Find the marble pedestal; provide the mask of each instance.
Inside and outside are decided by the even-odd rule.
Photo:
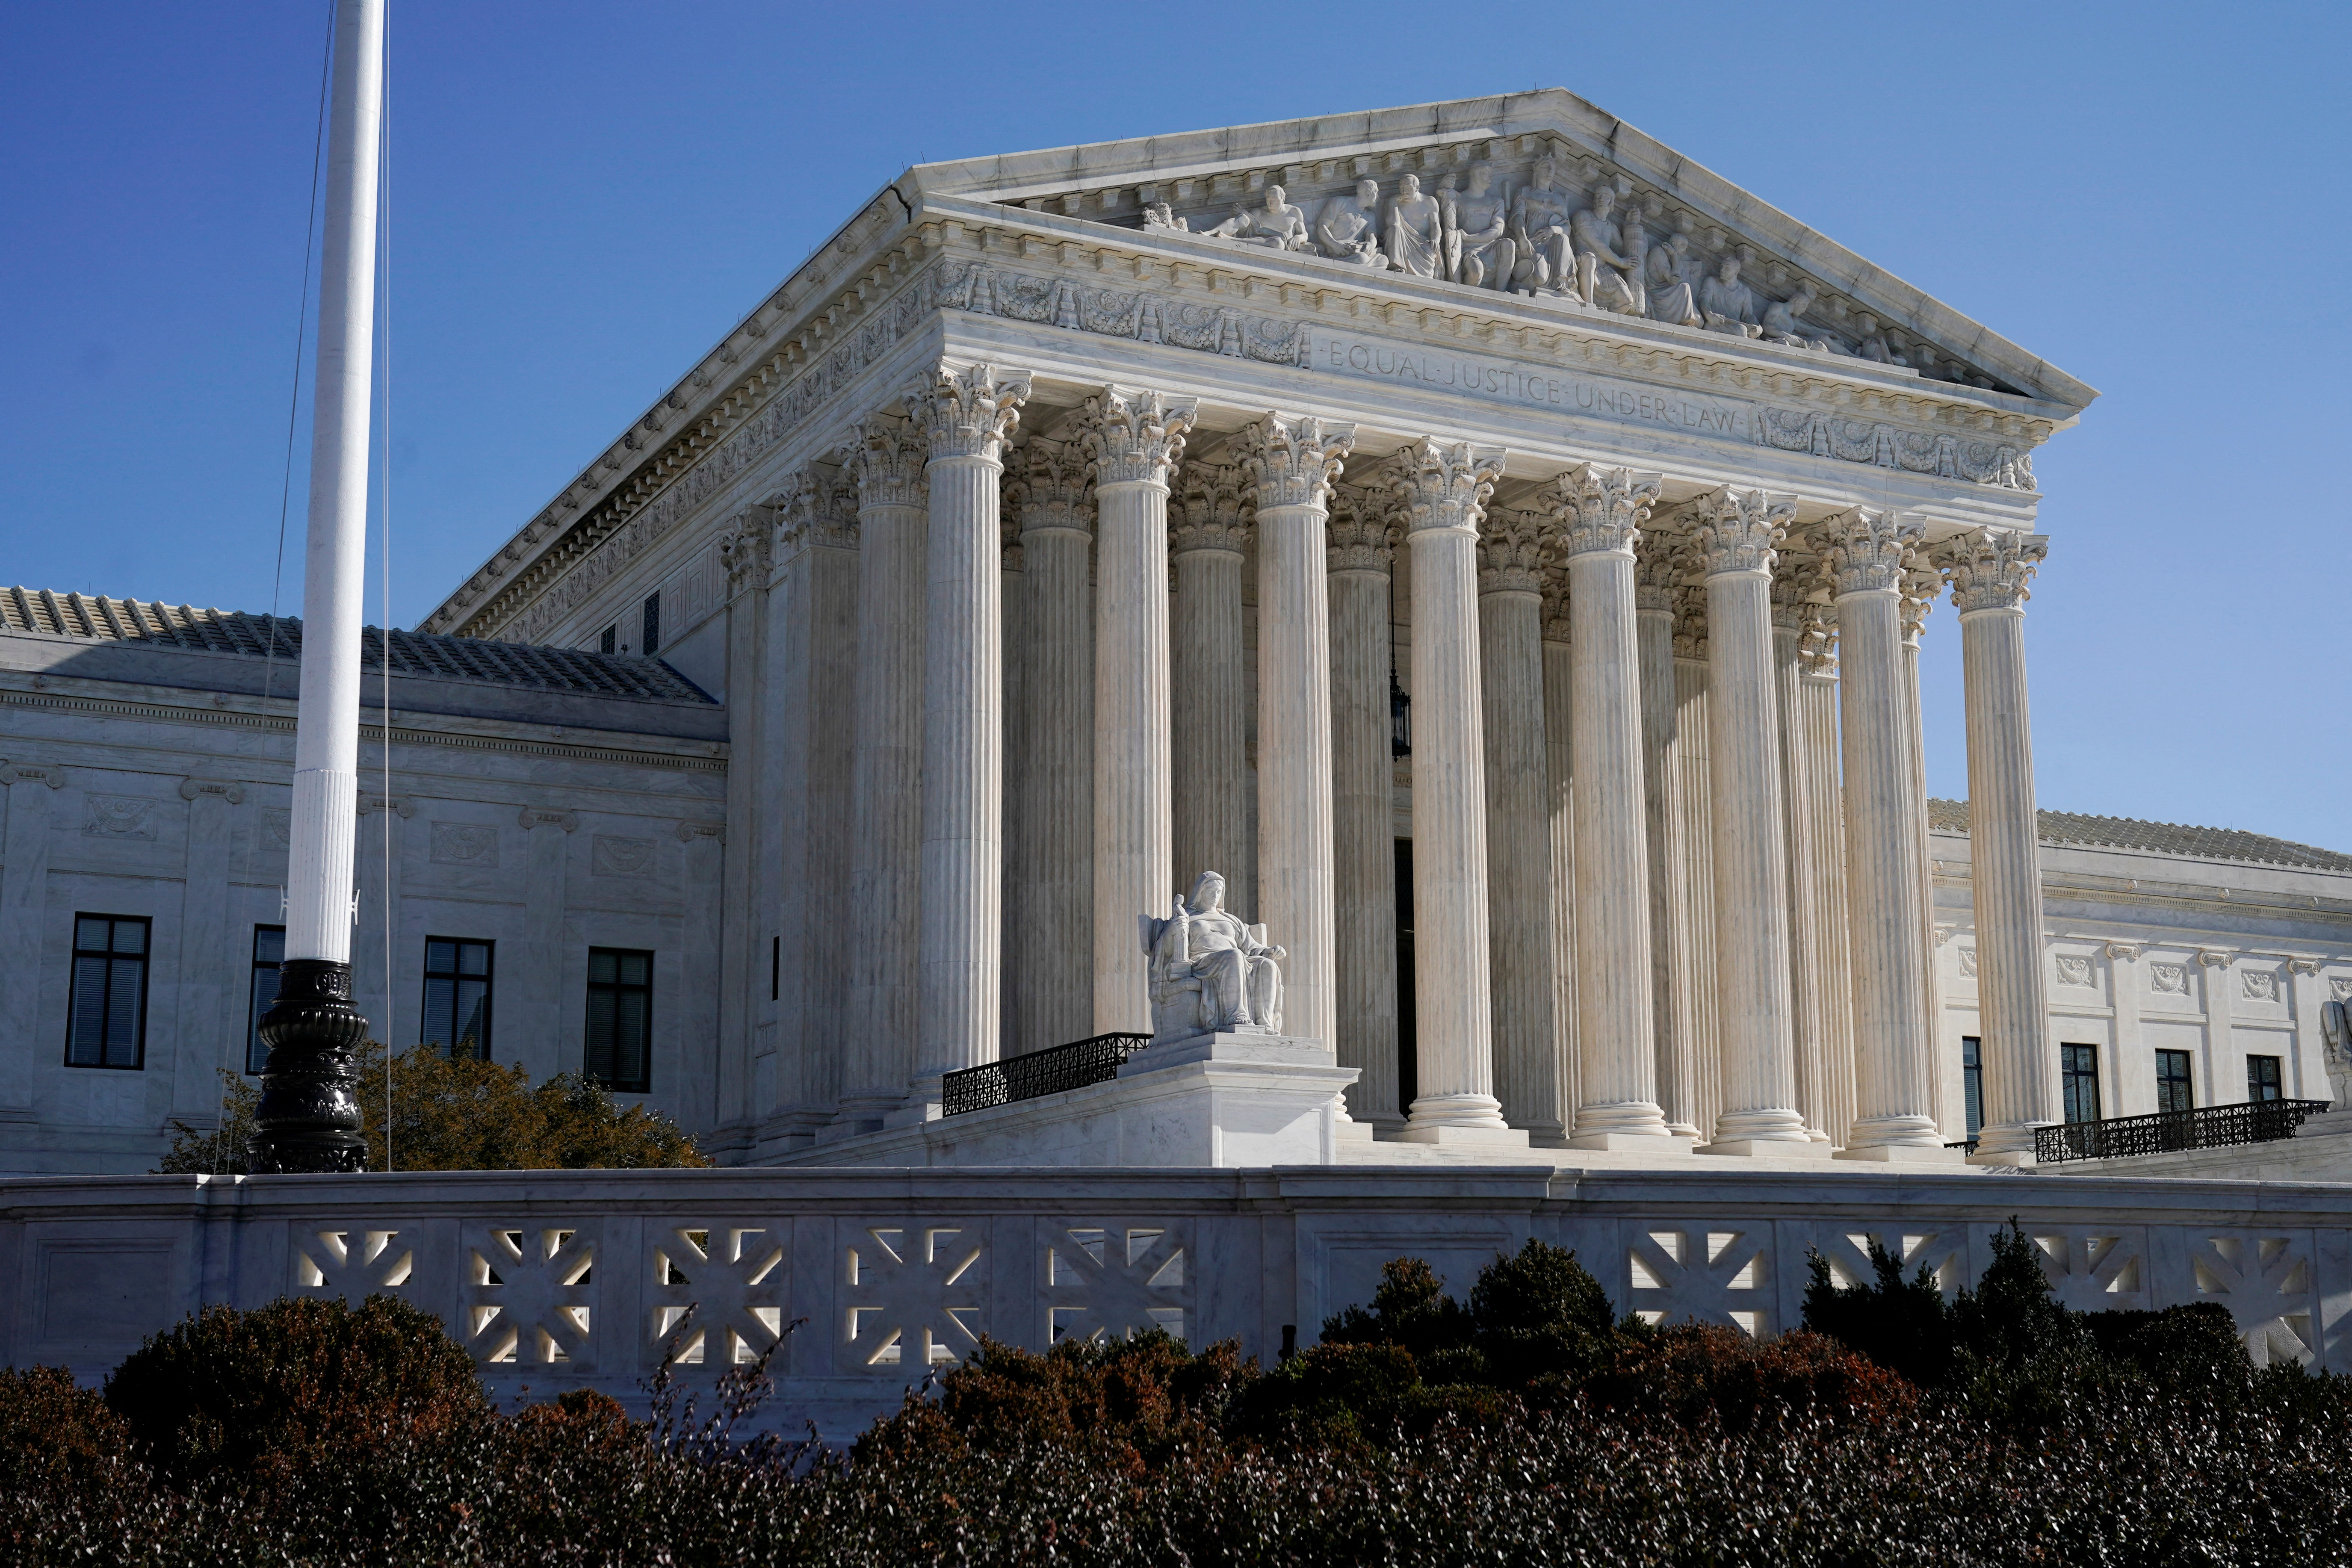
[[[1832,1156],[1830,1147],[1807,1138],[1770,1139],[1719,1139],[1715,1142],[1697,1145],[1693,1152],[1701,1155],[1732,1155],[1768,1159],[1801,1161],[1828,1159]]]
[[[1952,1166],[1965,1163],[1965,1150],[1934,1145],[1884,1144],[1837,1151],[1832,1157],[1841,1160],[1891,1163]]]

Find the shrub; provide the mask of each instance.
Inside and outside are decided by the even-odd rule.
[[[1584,1384],[1584,1392],[1594,1404],[1633,1415],[1651,1415],[1690,1426],[1713,1417],[1732,1432],[1745,1431],[1760,1419],[1780,1419],[1793,1414],[1814,1415],[1824,1420],[1876,1422],[1911,1415],[1919,1405],[1919,1390],[1907,1380],[1824,1334],[1799,1331],[1759,1342],[1734,1328],[1692,1322],[1621,1340],[1613,1363]]]
[[[1570,1389],[1611,1363],[1619,1346],[1611,1300],[1573,1253],[1530,1238],[1516,1257],[1498,1257],[1480,1273],[1472,1292],[1468,1313],[1474,1324],[1473,1343],[1485,1363],[1485,1381],[1499,1387]]]
[[[96,1390],[81,1388],[66,1369],[37,1366],[24,1371],[0,1367],[0,1490],[21,1486],[63,1486],[90,1481],[121,1461],[131,1450],[130,1430]]]
[[[1804,1297],[1801,1321],[1805,1330],[1832,1338],[1921,1387],[1940,1387],[1948,1380],[1954,1343],[1950,1308],[1934,1277],[1924,1264],[1909,1280],[1904,1278],[1901,1262],[1872,1238],[1867,1248],[1875,1281],[1842,1289],[1835,1282],[1828,1261],[1817,1251],[1809,1254],[1810,1281]]]
[[[338,1300],[283,1299],[250,1311],[211,1307],[144,1342],[106,1381],[105,1403],[125,1426],[134,1449],[174,1479],[191,1479],[215,1471],[296,1471],[335,1448],[370,1447],[396,1435],[446,1435],[487,1414],[488,1406],[469,1355],[444,1333],[439,1321],[393,1297],[373,1296],[356,1310]]]
[[[371,1169],[400,1171],[701,1167],[711,1163],[670,1120],[638,1104],[623,1109],[602,1085],[578,1075],[560,1074],[533,1088],[523,1068],[446,1055],[432,1046],[417,1046],[388,1063],[382,1045],[370,1041],[362,1065],[359,1099]],[[174,1121],[173,1143],[157,1173],[244,1173],[259,1088],[247,1076],[223,1071],[224,1099],[218,1129],[209,1133]],[[392,1089],[389,1159],[387,1155],[385,1105],[387,1070]]]

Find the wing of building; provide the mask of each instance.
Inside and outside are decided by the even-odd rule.
[[[918,166],[879,193],[394,648],[389,974],[382,866],[359,913],[362,1005],[396,1044],[461,1032],[481,1002],[486,1049],[543,1071],[588,1068],[676,1112],[729,1160],[834,1158],[885,1127],[938,1114],[943,1073],[1216,1005],[1328,1044],[1360,1075],[1349,1109],[1388,1138],[1932,1156],[1964,1137],[2011,1155],[2084,1100],[2073,1047],[2095,1046],[2100,1113],[2154,1108],[2189,1036],[2197,1103],[2261,1092],[2324,1094],[2318,1003],[2352,981],[2352,862],[2182,835],[2092,845],[2033,824],[2024,601],[2047,547],[2032,458],[2096,396],[2091,388],[1572,95],[1554,90]],[[18,594],[0,646],[8,822],[0,887],[7,1165],[134,1169],[247,1058],[250,993],[275,899],[268,814],[282,807],[290,663],[262,620]],[[1974,837],[1925,799],[1915,656],[1922,635],[1966,643]],[[1139,921],[1213,906],[1201,873],[1283,953],[1277,992],[1252,967],[1147,952]],[[142,942],[146,1045],[134,1064],[79,1043],[118,940]],[[644,1039],[590,1038],[590,994],[621,953],[651,954]]]

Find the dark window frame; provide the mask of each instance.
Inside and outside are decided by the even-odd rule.
[[[1962,1051],[1962,1081],[1966,1138],[1972,1142],[1979,1137],[1983,1123],[1981,1037],[1974,1036],[1962,1036],[1960,1041]]]
[[[258,1023],[277,995],[283,961],[285,926],[257,923],[253,928],[253,952],[248,989],[248,1028],[247,1074],[257,1075],[265,1070],[268,1049],[258,1035]],[[277,936],[278,958],[266,961],[262,953],[264,938],[270,935]],[[268,975],[268,995],[262,994],[263,975]]]
[[[2193,1052],[2187,1050],[2159,1049],[2156,1051],[2158,1112],[2188,1111],[2195,1109]],[[2177,1084],[2181,1091],[2176,1098],[2170,1091]],[[2168,1070],[2177,1064],[2180,1069],[2178,1075]],[[2177,1098],[2183,1103],[2168,1103]]]
[[[617,623],[604,629],[600,638],[600,652],[606,654],[613,654],[618,651],[617,643]]]
[[[2250,1103],[2275,1101],[2284,1099],[2284,1058],[2277,1056],[2249,1054],[2247,1059],[2248,1091],[2247,1099]]]
[[[77,911],[73,918],[64,1063],[67,1067],[110,1070],[143,1071],[146,1016],[153,942],[152,917]],[[127,964],[135,969],[137,991],[131,1047],[131,1061],[108,1060],[114,1003],[115,965]],[[103,963],[102,997],[96,1060],[77,1060],[77,1029],[86,1016],[79,1005],[84,962]],[[107,921],[104,947],[86,950],[83,943],[84,921]],[[141,931],[139,948],[134,952],[119,949],[116,929],[133,924]]]
[[[611,1092],[640,1094],[651,1093],[654,977],[656,956],[655,951],[592,945],[589,951],[582,1066],[583,1076],[601,1084]],[[622,1078],[622,1004],[632,995],[642,999],[636,1077]],[[598,1070],[596,1031],[599,995],[611,995],[614,1012],[606,1070]],[[643,961],[643,982],[625,980],[627,960]],[[614,960],[614,977],[610,981],[598,979],[598,961],[603,957]]]
[[[426,935],[422,979],[418,1044],[439,1047],[453,1059],[458,1057],[458,1038],[442,1041],[432,1038],[434,1018],[433,986],[436,980],[451,982],[453,987],[471,982],[480,984],[480,1032],[474,1050],[467,1055],[469,1060],[494,1060],[496,977],[496,940]],[[484,950],[483,968],[478,974],[465,971],[463,951],[452,956],[452,967],[436,969],[432,954],[436,943],[449,943],[461,950],[474,946]],[[450,1033],[456,1035],[461,1006],[453,989],[450,1011]]]
[[[2077,1043],[2061,1043],[2062,1116],[2067,1124],[2101,1120],[2101,1098],[2097,1047]],[[2087,1094],[2087,1106],[2081,1103]],[[2077,1114],[2085,1109],[2089,1114]]]
[[[657,589],[644,600],[641,609],[641,635],[638,653],[650,658],[657,653],[660,635],[661,595]]]

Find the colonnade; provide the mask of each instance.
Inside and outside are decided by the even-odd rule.
[[[1432,435],[1367,459],[1349,424],[1270,411],[1223,440],[1219,463],[1186,459],[1199,414],[1192,400],[1147,389],[1099,388],[1059,443],[1034,437],[1007,462],[1028,382],[982,365],[942,365],[907,392],[910,419],[868,419],[853,442],[856,661],[846,724],[848,981],[840,1039],[824,1041],[777,1008],[767,1020],[798,1057],[836,1052],[822,1071],[785,1065],[771,1097],[820,1137],[935,1111],[940,1074],[1093,1033],[1150,1029],[1139,923],[1205,868],[1226,874],[1233,907],[1286,948],[1285,1032],[1324,1039],[1362,1073],[1354,1114],[1404,1140],[1665,1149],[1681,1138],[1714,1152],[1938,1158],[1916,658],[1923,571],[1949,575],[1965,648],[1989,1154],[2014,1157],[2050,1114],[2021,606],[2043,542],[1984,529],[1928,552],[1919,520],[1858,506],[1798,526],[1796,499],[1727,484],[1664,504],[1658,477],[1575,464],[1496,509],[1503,452]],[[1399,1104],[1391,673],[1410,694],[1413,1097]],[[776,939],[798,964],[814,953],[814,915]],[[1405,576],[1409,650],[1394,668],[1396,574]],[[1007,740],[1017,749],[1019,791],[1006,799]]]

